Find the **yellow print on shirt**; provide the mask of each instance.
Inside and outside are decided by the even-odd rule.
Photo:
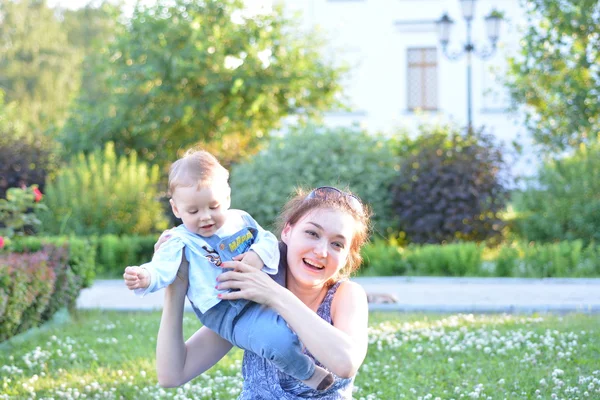
[[[247,232],[246,234],[239,237],[235,240],[230,243],[229,244],[229,248],[231,252],[234,252],[240,245],[249,240],[253,240],[253,236],[251,232]]]

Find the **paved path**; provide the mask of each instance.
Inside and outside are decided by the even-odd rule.
[[[364,287],[370,299],[377,302],[370,304],[370,309],[375,310],[417,311],[451,313],[492,312],[510,312],[521,313],[544,312],[571,312],[600,313],[600,279],[531,279],[509,278],[439,278],[417,277],[379,277],[377,278],[357,278],[353,279]],[[97,280],[91,288],[83,290],[77,302],[77,307],[82,309],[97,308],[119,310],[150,310],[162,308],[163,295],[162,291],[140,298],[128,291],[121,280]],[[381,303],[386,301],[395,301],[391,303]]]

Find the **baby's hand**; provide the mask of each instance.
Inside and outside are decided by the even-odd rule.
[[[149,271],[143,268],[136,266],[128,266],[125,270],[123,276],[126,286],[131,290],[142,288],[142,289],[147,288],[150,284],[150,275]]]
[[[238,260],[247,264],[259,270],[263,268],[264,264],[262,260],[258,254],[251,250],[243,254],[237,256],[232,259],[237,260]]]

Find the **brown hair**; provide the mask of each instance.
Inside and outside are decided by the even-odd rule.
[[[346,265],[342,268],[334,279],[336,281],[343,278],[347,278],[359,268],[362,261],[362,257],[360,253],[362,246],[368,242],[370,231],[370,224],[371,210],[366,204],[362,204],[362,210],[358,210],[352,206],[348,200],[347,196],[354,196],[347,189],[342,192],[330,191],[331,195],[324,197],[316,197],[306,198],[312,192],[303,188],[297,188],[295,196],[290,199],[284,206],[277,220],[277,227],[280,235],[286,225],[294,225],[303,217],[310,212],[316,209],[331,209],[340,210],[352,216],[355,221],[355,229],[349,251],[348,258]]]
[[[179,159],[172,164],[170,168],[168,180],[168,193],[171,197],[174,191],[177,187],[198,185],[199,186],[208,185],[216,181],[221,180],[226,185],[230,174],[218,161],[213,155],[206,151],[190,149]]]

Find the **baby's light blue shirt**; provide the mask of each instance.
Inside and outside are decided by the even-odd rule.
[[[185,250],[185,256],[189,263],[189,284],[187,295],[191,303],[203,313],[221,301],[216,295],[225,291],[215,289],[217,276],[225,270],[214,264],[214,260],[229,261],[235,256],[251,250],[257,253],[264,262],[263,271],[270,274],[276,274],[279,262],[279,252],[277,238],[270,232],[265,230],[247,213],[241,210],[229,209],[225,224],[215,234],[209,237],[203,237],[187,230],[183,224],[168,232],[171,236],[155,253],[151,262],[141,265],[150,272],[151,281],[149,286],[145,289],[136,289],[135,293],[141,296],[157,291],[171,284],[175,279]]]

